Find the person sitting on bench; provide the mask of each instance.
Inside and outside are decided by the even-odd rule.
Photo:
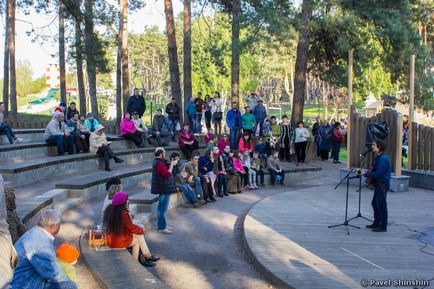
[[[65,151],[65,147],[64,145],[66,139],[67,149],[68,152],[71,156],[74,152],[73,137],[69,132],[64,121],[64,116],[63,112],[55,112],[52,119],[48,124],[45,130],[45,143],[53,145],[57,145],[58,155],[63,155]]]
[[[173,132],[170,132],[168,128],[171,126],[167,123],[165,116],[162,113],[162,109],[158,109],[156,115],[154,116],[152,128],[152,135],[156,140],[156,145],[159,146],[165,146],[169,144],[172,136]],[[166,128],[163,128],[164,124]]]
[[[19,143],[23,142],[23,139],[15,136],[10,126],[9,125],[4,123],[4,113],[5,107],[3,102],[0,102],[0,133],[5,133],[7,137],[10,144]]]
[[[104,131],[104,126],[98,125],[96,128],[95,132],[92,133],[90,137],[90,152],[94,153],[103,157],[105,162],[105,171],[111,171],[110,166],[110,159],[114,159],[115,163],[121,163],[124,161],[117,157],[114,153],[110,147],[111,142],[107,141]]]

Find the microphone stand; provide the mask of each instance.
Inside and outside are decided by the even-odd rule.
[[[362,218],[368,221],[372,222],[372,220],[368,218],[363,216],[361,213],[361,192],[363,187],[362,186],[362,179],[360,175],[359,182],[359,189],[355,192],[358,192],[359,196],[358,201],[358,212],[356,216],[349,219],[348,221],[350,221],[358,218]],[[361,158],[359,162],[360,163],[362,163],[362,161],[366,160],[366,154],[360,156]],[[362,167],[365,168],[367,164],[367,161],[366,161],[364,166]]]
[[[346,175],[338,184],[335,188],[335,191],[346,179],[346,198],[345,213],[345,217],[344,222],[339,224],[328,226],[328,228],[333,228],[342,226],[346,226],[347,234],[350,235],[349,228],[350,227],[360,229],[360,227],[355,225],[349,224],[350,221],[360,217],[370,221],[372,220],[370,220],[361,215],[361,193],[362,187],[361,183],[362,175],[358,173],[354,176],[350,177],[350,175],[354,172],[356,168],[352,167],[351,169]],[[358,212],[357,216],[348,219],[348,210],[349,188],[349,183],[351,179],[356,179],[358,178],[359,180],[359,203]],[[362,159],[359,160],[359,165],[366,157],[366,155],[361,155]]]

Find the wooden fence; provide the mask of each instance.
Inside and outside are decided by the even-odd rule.
[[[412,125],[412,136],[413,144],[410,151],[407,153],[411,154],[410,162],[407,167],[411,170],[415,169],[429,171],[434,171],[434,127],[426,126],[413,122]]]
[[[351,147],[349,155],[348,155],[350,167],[372,167],[374,157],[373,153],[368,153],[365,160],[362,161],[361,154],[367,150],[366,143],[366,131],[368,123],[379,122],[384,122],[388,125],[390,132],[384,141],[386,145],[386,152],[390,158],[393,172],[397,175],[401,175],[402,149],[402,115],[390,108],[383,109],[382,112],[373,117],[367,118],[358,113],[354,113],[354,109],[352,106],[349,120],[350,118],[350,125],[352,126],[349,146]]]

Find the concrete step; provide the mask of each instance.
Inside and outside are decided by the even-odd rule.
[[[57,148],[53,145],[49,145],[43,141],[38,142],[26,142],[18,144],[9,144],[0,146],[0,161],[18,162],[27,160],[35,158],[40,158],[52,156],[57,156]],[[133,149],[137,147],[130,141],[118,136],[114,135],[107,135],[108,139],[113,142],[111,147],[115,150]]]
[[[88,153],[84,154],[59,156],[53,157],[37,158],[29,160],[23,160],[12,163],[0,164],[0,172],[5,180],[11,182],[16,186],[23,186],[35,182],[35,180],[42,180],[49,177],[56,176],[69,176],[76,173],[81,174],[85,170],[103,170],[104,163],[102,158],[94,154]],[[125,161],[119,165],[111,161],[111,168],[115,169],[119,167],[125,167],[129,165],[150,165],[154,158],[153,153],[155,149],[153,146],[140,149],[135,149],[115,150],[116,155]],[[179,147],[166,147],[167,154],[177,151],[179,151]],[[75,177],[70,180],[76,179]]]
[[[44,129],[13,129],[14,134],[19,138],[23,138],[24,142],[40,142],[44,141]],[[7,145],[10,143],[9,142],[5,134],[1,133],[0,136],[0,145]]]

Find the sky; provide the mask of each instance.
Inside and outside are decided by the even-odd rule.
[[[30,60],[34,74],[33,77],[34,79],[44,75],[46,67],[50,63],[58,63],[58,58],[50,56],[56,54],[59,45],[50,41],[46,42],[32,43],[32,37],[29,37],[26,32],[32,30],[32,25],[36,28],[45,26],[51,22],[55,16],[53,15],[43,15],[35,13],[28,15],[21,13],[17,13],[16,30],[16,60]],[[164,5],[163,0],[157,0],[155,1],[147,1],[147,5],[139,11],[129,14],[128,27],[130,32],[141,33],[145,26],[157,25],[162,32],[165,28]],[[2,24],[0,28],[1,41],[0,42],[0,67],[3,67],[3,61],[5,29],[5,17],[3,14],[1,17]],[[44,32],[49,34],[56,35],[58,27],[57,18],[48,28],[44,28]],[[175,16],[182,11],[182,0],[173,0]],[[73,34],[70,35],[66,34],[66,37],[73,37]],[[0,73],[3,78],[3,69]]]

